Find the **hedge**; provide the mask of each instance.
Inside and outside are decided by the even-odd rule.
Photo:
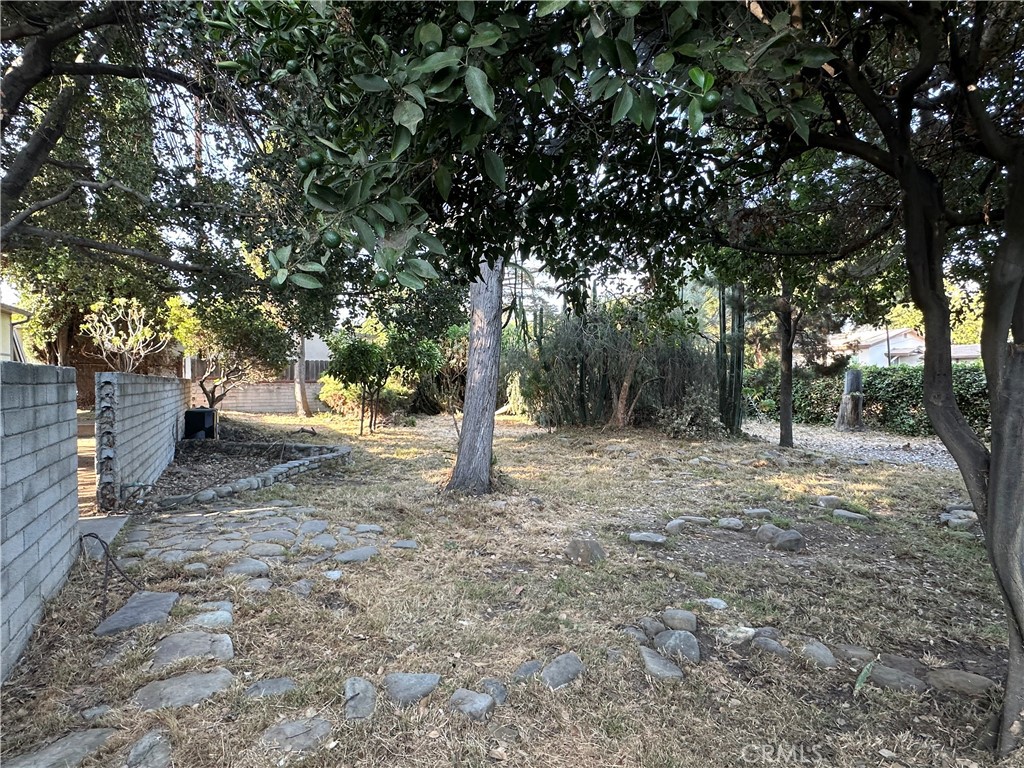
[[[935,434],[925,411],[923,399],[923,366],[918,366],[863,367],[864,415],[866,425],[903,435],[917,436]],[[844,386],[844,375],[821,377],[806,369],[796,369],[794,380],[794,420],[799,423],[834,424]],[[953,369],[953,386],[956,400],[968,423],[980,434],[986,434],[991,427],[987,388],[983,368],[977,364],[954,364]],[[777,363],[745,371],[748,401],[760,412],[777,420],[779,376]]]

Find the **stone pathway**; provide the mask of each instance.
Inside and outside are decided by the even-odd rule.
[[[316,577],[337,581],[377,557],[419,557],[419,544],[413,539],[392,540],[381,526],[362,523],[339,523],[322,518],[315,509],[279,500],[248,507],[221,504],[140,522],[126,532],[114,555],[128,568],[150,562],[179,564],[197,578],[244,579],[244,586],[257,593],[283,587],[302,597],[311,594]],[[721,648],[776,657],[779,661],[839,672],[866,672],[866,681],[883,688],[919,692],[935,689],[983,698],[996,684],[983,676],[952,669],[929,670],[919,661],[840,644],[831,649],[815,638],[797,638],[787,643],[776,628],[728,624],[708,629],[695,612],[671,608],[657,615],[643,616],[620,630],[638,645],[633,660],[617,648],[606,651],[609,664],[638,663],[652,680],[669,682],[686,680],[686,667],[704,662]],[[113,712],[121,724],[132,708],[148,711],[197,705],[242,684],[227,666],[236,655],[230,632],[235,617],[232,601],[199,602],[198,610],[156,643],[147,668],[161,677],[142,686],[123,702],[109,702],[82,712],[83,720],[101,722]],[[552,691],[586,683],[586,665],[575,650],[547,659],[533,659],[520,665],[507,681],[484,676],[473,689],[460,687],[450,695],[443,708],[473,722],[485,722],[512,696],[535,696],[538,685]],[[426,705],[444,681],[439,673],[376,669],[366,676],[354,675],[344,681],[343,716],[348,721],[371,721],[382,699],[397,709]],[[116,662],[139,627],[169,623],[180,594],[139,591],[95,629],[95,635],[112,639],[101,664]],[[298,712],[267,725],[258,742],[270,752],[303,754],[317,750],[331,740],[333,725],[323,717]],[[71,733],[27,755],[4,760],[13,768],[39,768],[79,764],[102,749],[116,728],[92,728]],[[137,768],[167,768],[173,763],[174,745],[170,732],[157,727],[130,745],[114,764]],[[303,681],[284,677],[247,681],[242,695],[252,698],[281,697],[300,687]],[[598,564],[608,556],[596,540],[572,541],[566,556],[578,566]],[[678,517],[669,524],[669,535],[715,525],[709,518]],[[745,510],[742,517],[720,519],[720,527],[746,529],[744,521],[769,516],[768,510]],[[654,532],[635,532],[628,537],[633,545],[663,546],[668,537]],[[708,616],[727,616],[728,603],[715,597],[695,601]],[[782,529],[764,522],[752,531],[754,539],[772,546]],[[818,502],[824,509],[841,510],[828,496]],[[381,695],[372,679],[379,675]],[[270,711],[287,710],[284,703]]]

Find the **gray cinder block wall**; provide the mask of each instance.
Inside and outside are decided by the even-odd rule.
[[[144,494],[148,486],[155,482],[174,457],[176,444],[183,436],[185,410],[189,407],[190,383],[183,379],[119,373],[96,373],[96,452],[97,502],[100,510],[109,512],[118,509],[132,497]]]
[[[296,413],[296,401],[293,382],[288,381],[280,382],[260,382],[243,384],[231,390],[217,406],[220,410],[254,413]],[[315,412],[327,411],[327,407],[317,398],[321,388],[320,382],[307,382],[307,394],[311,408]],[[192,384],[192,401],[196,407],[207,407],[207,399],[197,383]]]
[[[75,369],[3,361],[0,365],[0,468],[0,566],[0,635],[0,679],[6,679],[28,640],[42,612],[44,601],[55,594],[65,581],[77,555],[78,519],[77,486],[77,433]]]

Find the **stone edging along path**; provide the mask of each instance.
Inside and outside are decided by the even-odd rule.
[[[282,456],[291,455],[296,457],[257,474],[228,483],[199,490],[195,493],[169,496],[157,501],[157,506],[163,510],[195,503],[207,503],[219,498],[225,498],[244,491],[265,488],[300,473],[319,468],[324,461],[341,460],[346,463],[351,461],[352,448],[341,445],[319,445],[299,443],[262,443],[206,441],[184,441],[179,444],[179,450],[197,450],[200,446],[219,452],[236,455],[250,453],[255,450],[266,451],[280,448]]]

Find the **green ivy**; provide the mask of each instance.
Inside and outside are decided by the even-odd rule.
[[[919,366],[863,367],[864,419],[867,425],[902,435],[917,436],[934,434],[923,400],[923,367]],[[844,375],[821,377],[806,369],[797,369],[794,376],[793,392],[794,420],[799,423],[816,424],[833,424],[841,401],[844,385]],[[990,427],[990,414],[986,381],[983,368],[976,364],[958,364],[953,366],[953,387],[957,403],[969,424],[980,434],[986,434]],[[771,361],[761,368],[746,370],[747,394],[751,409],[772,418],[778,418],[779,371],[777,362]]]

